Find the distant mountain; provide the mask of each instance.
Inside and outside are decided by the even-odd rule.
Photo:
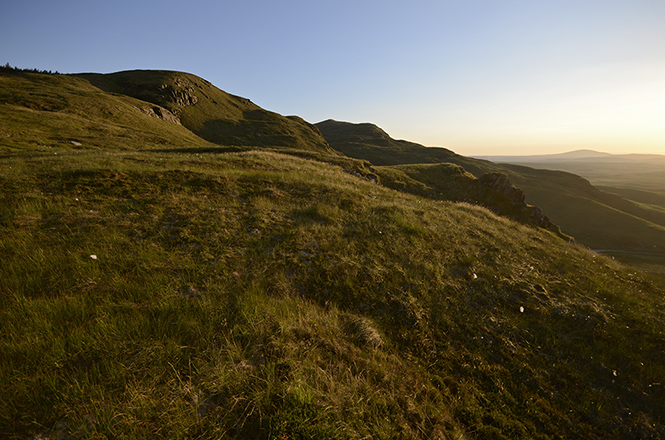
[[[516,156],[483,156],[479,158],[502,163],[520,164],[538,168],[566,171],[577,174],[586,178],[596,185],[621,188],[630,188],[657,192],[665,194],[665,155],[647,154],[623,154],[619,155],[597,152],[589,150],[580,150],[567,153],[548,155]]]
[[[555,154],[515,156],[473,156],[474,158],[489,160],[493,162],[502,162],[517,163],[536,162],[549,161],[586,159],[593,158],[605,158],[613,155],[606,153],[600,152],[592,150],[582,149],[569,152]]]

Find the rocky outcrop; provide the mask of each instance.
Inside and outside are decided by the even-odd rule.
[[[526,206],[524,192],[517,187],[513,186],[506,174],[498,173],[485,173],[479,180],[480,184],[496,192],[507,199],[507,201],[515,205]]]
[[[551,221],[539,207],[530,205],[526,205],[531,209],[531,213],[530,217],[533,221],[535,225],[546,229],[555,231],[560,232],[560,227],[556,224]]]
[[[183,84],[180,82],[176,81],[175,87],[170,85],[164,84],[160,85],[159,89],[159,93],[164,101],[173,103],[180,107],[184,107],[198,103],[198,98],[194,93],[195,90],[193,86]]]
[[[525,201],[525,195],[523,191],[512,184],[506,174],[498,173],[487,173],[478,179],[478,183],[485,191],[485,198],[484,202],[486,206],[501,215],[506,215],[515,220],[525,223],[529,223],[542,228],[554,231],[561,234],[559,226],[552,222],[539,207],[528,205]]]
[[[150,116],[180,125],[181,125],[180,119],[168,110],[164,108],[156,106],[152,106],[150,107],[138,107],[139,110],[145,113]]]

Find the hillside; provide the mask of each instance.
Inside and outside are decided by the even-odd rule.
[[[298,117],[286,117],[265,110],[243,98],[228,94],[200,78],[187,73],[160,71],[132,71],[109,74],[43,75],[5,69],[1,74],[0,100],[3,122],[2,132],[4,148],[28,148],[37,144],[46,147],[62,145],[129,149],[186,147],[194,145],[205,148],[221,145],[228,147],[256,145],[330,153],[334,153],[316,128]],[[30,124],[38,115],[49,116],[40,118],[40,124]]]
[[[125,95],[108,94],[77,77],[22,74],[13,79],[0,75],[0,113],[14,117],[0,120],[2,153],[0,157],[0,437],[9,439],[48,438],[237,438],[246,439],[359,438],[461,439],[665,438],[665,363],[665,284],[563,239],[552,231],[516,222],[468,202],[452,202],[396,190],[377,183],[388,174],[420,182],[422,190],[444,187],[427,172],[447,172],[449,183],[477,181],[460,167],[432,163],[429,168],[397,166],[385,168],[317,150],[257,145],[244,148],[212,144],[182,126],[131,108],[150,103]],[[88,99],[101,103],[85,114],[70,105]],[[54,97],[61,97],[58,111],[46,104]],[[68,141],[84,135],[78,147]],[[96,138],[93,127],[107,128]]]
[[[286,117],[263,109],[247,99],[229,94],[215,87],[207,81],[190,74],[179,72],[144,70],[136,70],[105,75],[95,74],[76,75],[105,91],[123,94],[158,105],[156,113],[163,115],[168,119],[173,118],[200,137],[216,144],[245,146],[252,145],[262,145],[274,147],[285,147],[309,150],[332,152],[317,129],[300,118],[295,116]]]
[[[665,219],[663,212],[628,199],[616,191],[604,192],[593,186],[586,179],[566,172],[537,169],[525,166],[495,163],[483,160],[460,156],[442,148],[429,148],[415,143],[389,140],[389,136],[379,129],[368,124],[355,124],[333,121],[326,121],[316,124],[331,146],[349,156],[384,165],[413,165],[449,162],[461,166],[467,171],[479,178],[486,173],[505,173],[514,185],[524,191],[527,202],[541,208],[553,222],[561,227],[562,231],[573,236],[578,241],[594,249],[611,249],[642,252],[665,253]]]
[[[72,76],[35,74],[3,69],[0,72],[0,148],[4,151],[15,151],[57,148],[130,150],[146,148],[178,148],[184,146],[215,146],[196,135],[181,125],[160,117],[154,112],[162,110],[150,103],[124,95],[106,93],[90,84],[87,80]]]
[[[505,174],[495,173],[486,173],[478,179],[460,166],[448,163],[434,163],[430,164],[400,165],[372,168],[378,182],[387,187],[437,200],[442,200],[458,202],[465,202],[485,207],[495,213],[519,222],[547,229],[568,241],[571,237],[562,233],[558,225],[552,222],[539,207],[530,205],[525,202],[525,195],[522,190],[512,185]]]
[[[343,153],[347,156],[370,161],[374,165],[381,166],[429,163],[452,163],[460,165],[477,176],[477,165],[482,164],[484,172],[500,170],[500,165],[492,169],[493,164],[461,156],[445,148],[428,148],[416,143],[391,138],[388,134],[376,125],[368,123],[357,124],[332,120],[327,120],[315,124],[325,138],[334,149]]]

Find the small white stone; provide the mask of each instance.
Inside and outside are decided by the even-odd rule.
[[[90,257],[91,259],[95,260],[97,259],[97,255],[93,254],[91,254]]]
[[[524,313],[525,310],[523,306],[520,306],[520,313]]]

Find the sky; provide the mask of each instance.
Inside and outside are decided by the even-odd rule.
[[[83,1],[9,0],[0,7],[0,64],[68,73],[93,72],[105,73],[136,69],[162,69],[184,71],[203,77],[224,91],[248,98],[266,109],[286,115],[297,115],[312,123],[328,119],[375,123],[395,138],[447,148],[464,155],[514,155],[559,153],[583,148],[613,153],[665,153],[665,0],[298,0]]]

